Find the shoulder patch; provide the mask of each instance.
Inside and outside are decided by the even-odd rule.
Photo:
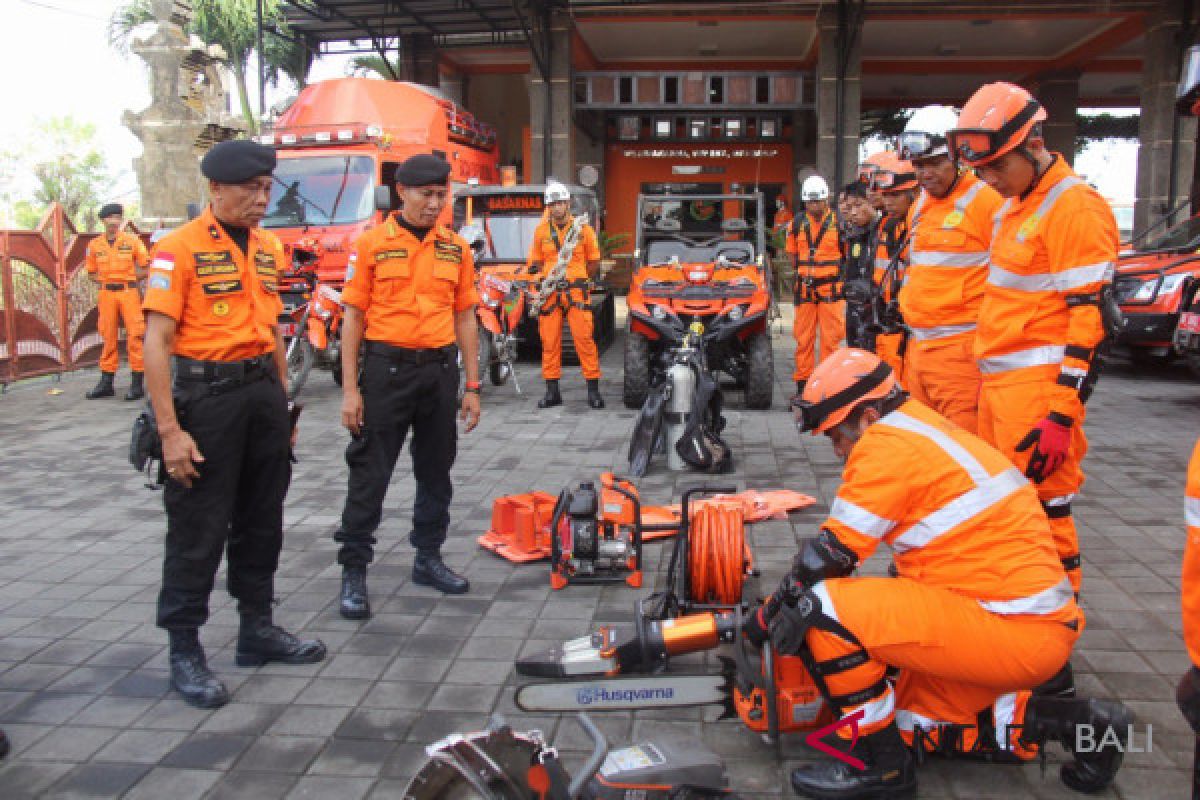
[[[171,286],[171,276],[158,273],[153,273],[148,280],[148,288],[153,289],[168,290]]]
[[[151,264],[151,268],[168,272],[173,270],[175,265],[175,258],[172,253],[159,251],[155,256]]]

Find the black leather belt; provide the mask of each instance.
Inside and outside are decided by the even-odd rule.
[[[137,282],[127,282],[125,283],[105,283],[102,288],[109,291],[121,291],[137,287]]]
[[[394,362],[417,365],[432,363],[451,363],[456,360],[457,352],[457,345],[452,343],[439,348],[417,349],[395,346],[376,341],[365,341],[365,352],[369,355],[385,358]]]
[[[273,353],[268,353],[254,358],[231,362],[198,360],[177,356],[174,360],[176,383],[206,383],[214,385],[232,387],[258,380],[276,371]]]

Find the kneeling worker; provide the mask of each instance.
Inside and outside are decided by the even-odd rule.
[[[302,640],[273,624],[274,577],[283,540],[283,506],[291,475],[286,360],[277,322],[282,307],[277,291],[278,272],[284,265],[284,250],[276,236],[257,227],[266,211],[276,159],[273,149],[245,140],[218,143],[203,158],[200,169],[209,182],[210,204],[204,213],[167,235],[157,246],[150,268],[144,308],[148,315],[145,354],[147,386],[162,442],[163,462],[168,478],[164,492],[167,526],[162,588],[158,597],[157,624],[169,633],[170,684],[192,705],[212,709],[228,702],[226,687],[210,672],[197,633],[208,617],[208,600],[223,552],[227,552],[229,593],[237,599],[241,622],[234,659],[239,666],[256,666],[271,661],[300,665],[323,660],[327,649],[319,640]]]
[[[371,563],[385,495],[406,437],[412,429],[411,453],[416,489],[410,542],[417,551],[412,571],[412,582],[453,594],[467,593],[470,584],[442,561],[441,551],[450,521],[449,509],[453,492],[450,471],[456,456],[456,411],[466,422],[466,432],[473,430],[480,417],[475,275],[471,249],[461,237],[436,222],[449,199],[450,163],[429,153],[410,157],[395,172],[402,209],[360,236],[351,256],[344,293],[342,423],[354,436],[345,453],[349,471],[348,491],[340,526],[333,537],[341,545],[337,562],[344,567],[339,612],[348,619],[370,617],[366,580],[367,565]],[[462,400],[458,399],[460,350],[466,381]],[[361,342],[364,353],[360,377],[357,356]]]
[[[587,401],[592,409],[604,408],[604,402],[599,392],[600,367],[598,350],[593,337],[593,321],[589,306],[589,284],[598,277],[601,254],[595,230],[590,224],[582,223],[563,278],[550,292],[540,310],[538,326],[542,347],[542,372],[547,391],[537,407],[545,408],[562,405],[559,383],[561,376],[563,320],[565,315],[587,385]],[[557,263],[573,223],[569,190],[562,183],[548,182],[544,195],[547,216],[535,230],[526,269],[529,274],[544,280]]]
[[[1084,623],[1034,489],[1001,453],[905,394],[884,362],[866,351],[841,348],[818,366],[795,409],[800,430],[826,434],[844,463],[843,482],[820,534],[804,542],[780,591],[748,618],[745,634],[759,643],[769,636],[778,653],[801,655],[830,706],[862,734],[848,751],[866,765],[858,770],[841,761],[802,766],[791,774],[796,793],[813,798],[909,797],[917,785],[911,747],[1004,761],[1030,759],[1047,740],[1076,748],[1076,727],[1090,725],[1097,741],[1125,740],[1133,716],[1120,702],[1031,695],[1029,689],[1046,681],[1065,664]],[[1099,791],[1112,781],[1122,761],[1121,748],[1102,746],[1091,752],[1080,751],[1060,770],[1063,783],[1082,792]],[[882,541],[893,548],[898,577],[849,577]],[[889,666],[901,670],[894,684],[886,678]]]

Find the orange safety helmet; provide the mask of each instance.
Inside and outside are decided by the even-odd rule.
[[[878,167],[871,179],[870,188],[883,193],[889,193],[912,189],[916,189],[918,185],[914,168],[911,162],[902,160],[895,151],[886,151],[879,156],[876,162]]]
[[[840,348],[820,363],[807,382],[801,397],[792,403],[800,432],[823,433],[843,422],[854,408],[869,400],[886,398],[899,388],[891,367],[874,354],[864,350],[853,348]]]
[[[1017,85],[1004,82],[985,84],[973,94],[960,113],[956,127],[946,132],[950,152],[959,160],[973,167],[984,165],[1017,148],[1024,142],[1036,124],[1047,119],[1047,113],[1041,105],[1028,91]]]
[[[881,151],[870,155],[864,161],[860,163],[858,171],[858,181],[870,188],[872,176],[879,170],[881,158],[885,157],[887,151]]]

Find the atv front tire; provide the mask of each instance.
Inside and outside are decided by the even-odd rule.
[[[626,336],[624,355],[623,386],[623,401],[626,408],[636,410],[641,408],[644,404],[649,390],[651,349],[649,339],[635,332],[629,331]]]
[[[774,383],[773,356],[770,338],[765,331],[749,337],[746,342],[747,362],[744,384],[744,401],[747,409],[767,409],[771,407]]]

